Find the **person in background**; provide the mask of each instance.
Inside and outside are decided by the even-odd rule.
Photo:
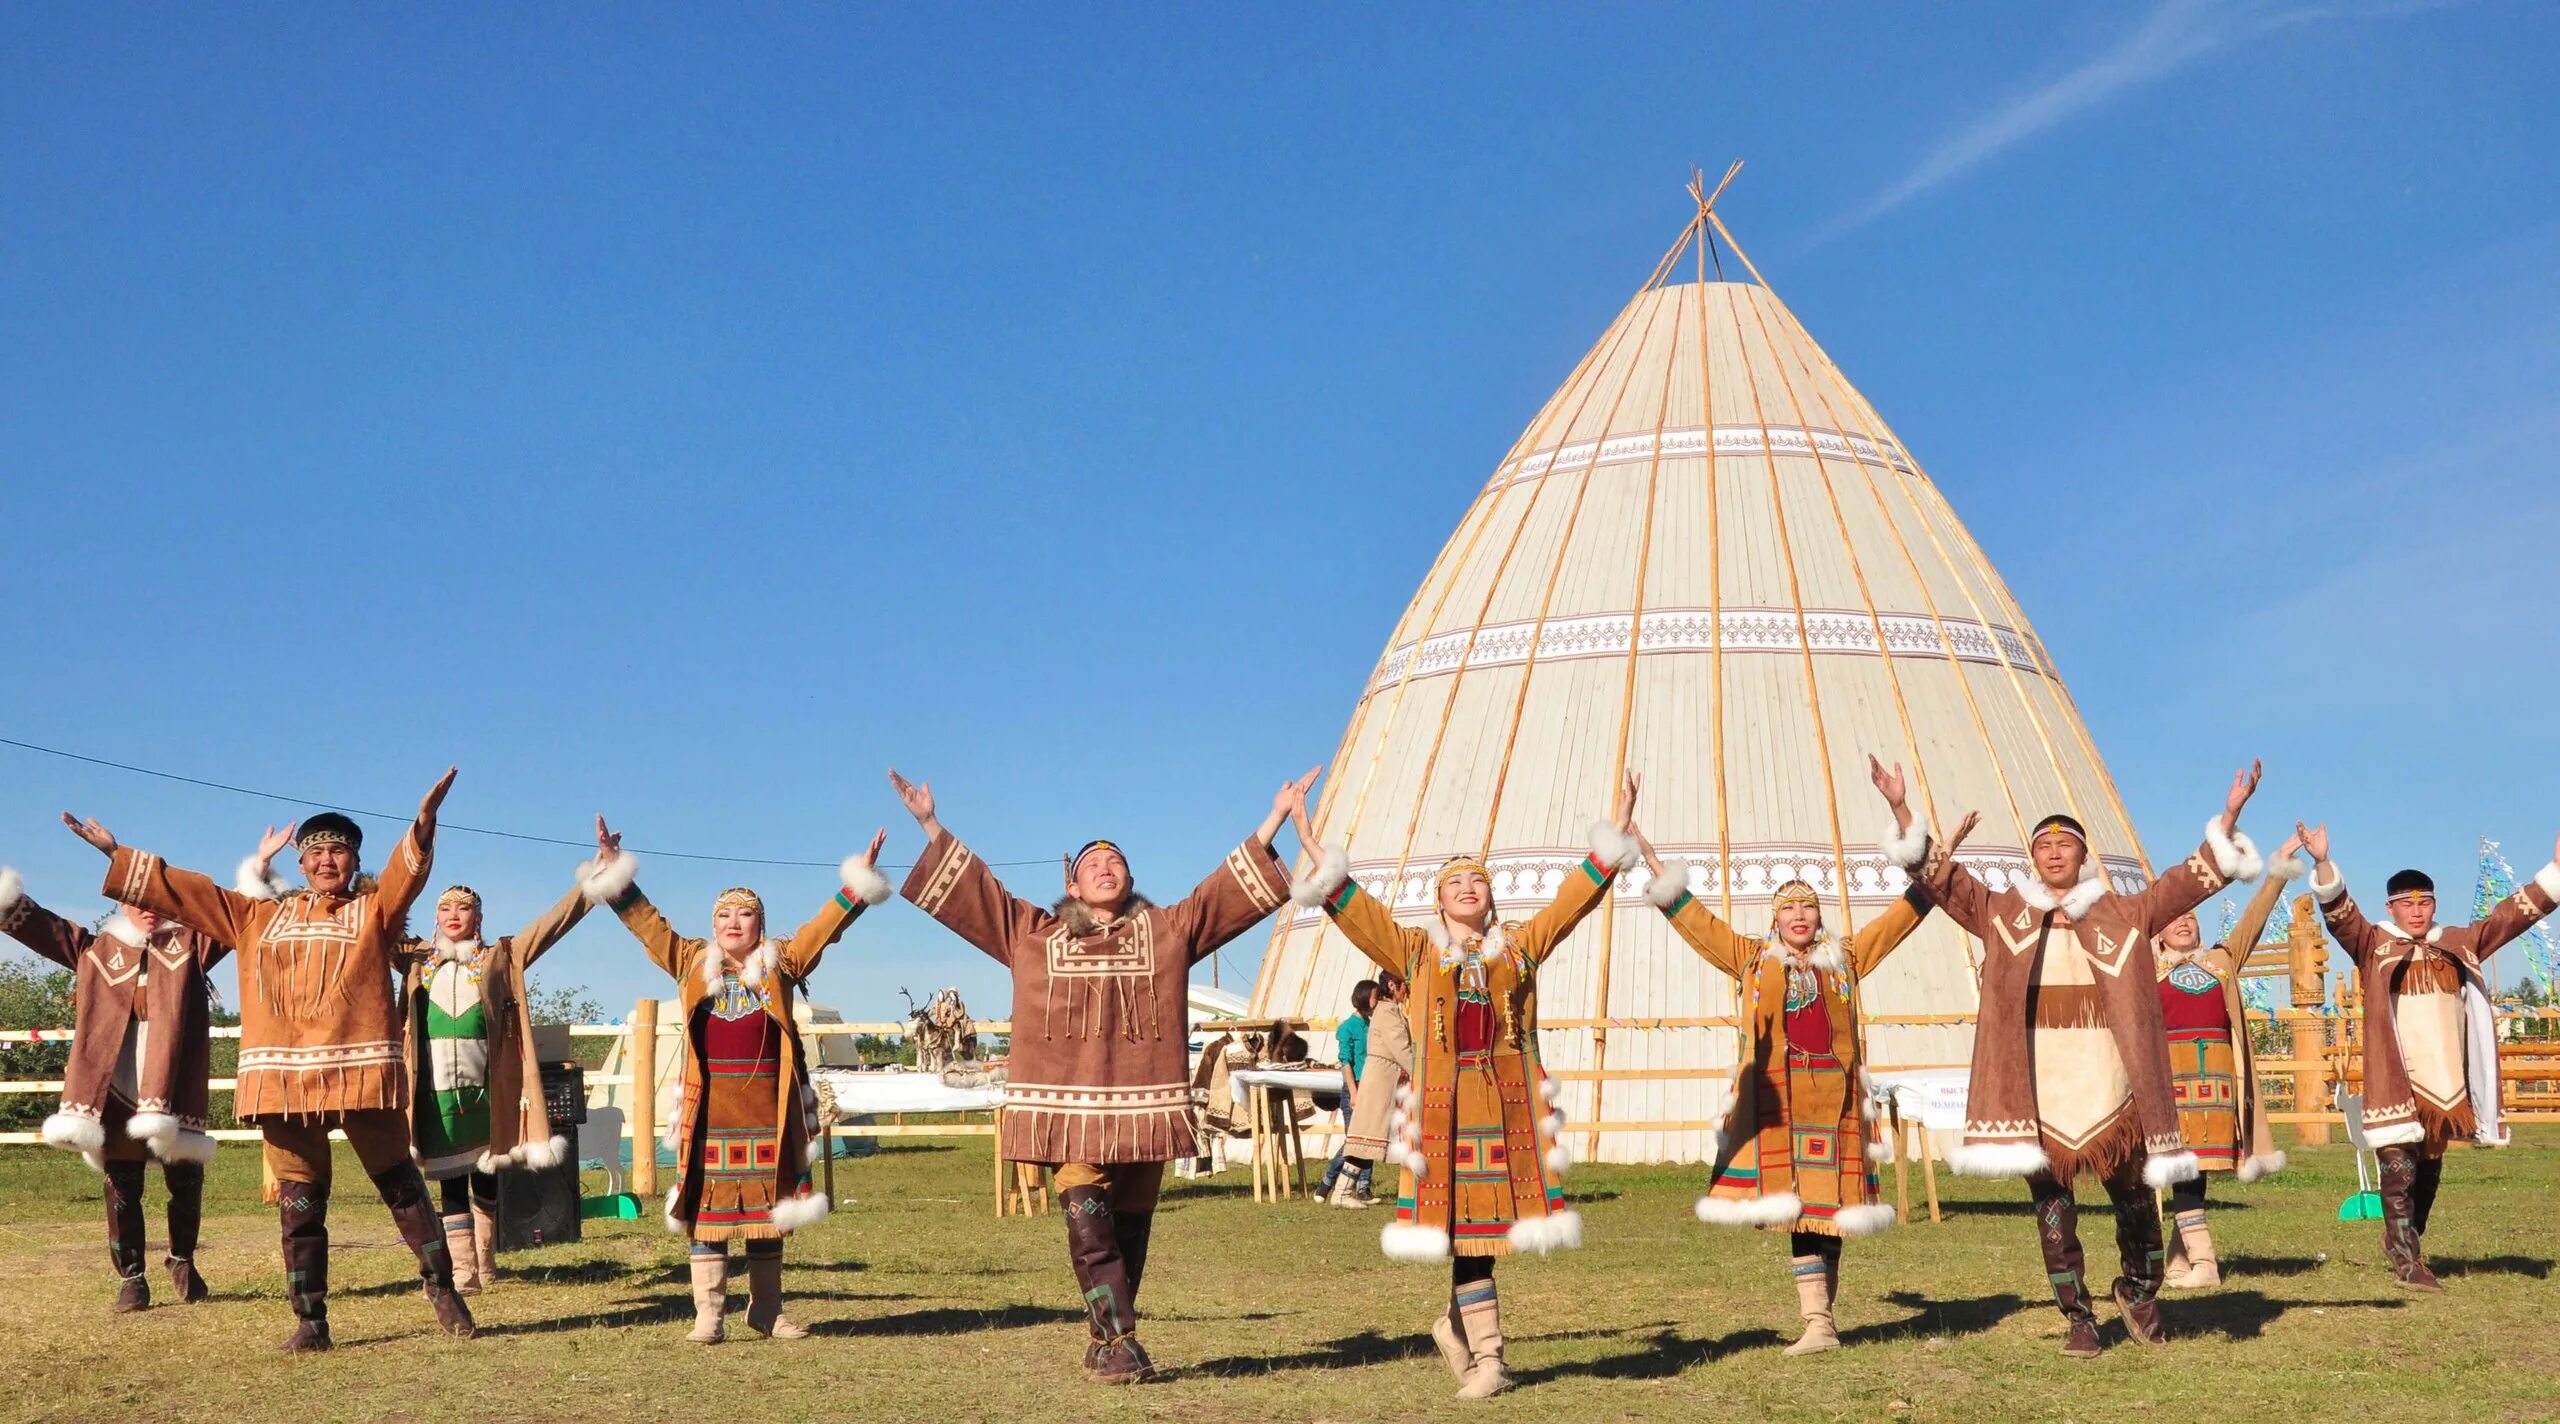
[[[1354,1013],[1339,1024],[1336,1031],[1339,1064],[1344,1084],[1340,1110],[1346,1134],[1312,1195],[1313,1199],[1349,1209],[1365,1209],[1370,1203],[1371,1174],[1376,1154],[1359,1161],[1350,1157],[1353,1144],[1350,1129],[1366,1062],[1371,1015],[1380,989],[1377,980],[1364,980],[1354,986],[1351,996]]]

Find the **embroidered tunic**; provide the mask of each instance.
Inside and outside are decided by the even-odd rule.
[[[350,1111],[406,1108],[409,1088],[392,985],[403,956],[405,919],[432,866],[432,830],[414,823],[389,856],[376,885],[353,894],[303,890],[277,900],[223,888],[201,874],[168,866],[157,856],[122,845],[112,855],[101,893],[179,922],[236,947],[240,990],[241,1034],[233,1113],[243,1123],[322,1120]]]
[[[416,1124],[417,1149],[425,1175],[438,1179],[469,1173],[487,1147],[489,1130],[487,1015],[480,991],[480,965],[474,961],[440,956],[427,971],[423,1012],[426,1065]]]
[[[1701,958],[1739,983],[1741,1032],[1731,1106],[1716,1138],[1707,1193],[1696,1208],[1701,1219],[1715,1224],[1752,1225],[1825,1235],[1863,1235],[1892,1225],[1895,1209],[1884,1202],[1868,1150],[1856,989],[1925,919],[1931,902],[1916,885],[1852,935],[1846,951],[1826,933],[1803,953],[1791,951],[1773,935],[1764,939],[1742,936],[1675,881],[1665,876],[1647,894]]]
[[[1010,970],[1013,989],[1010,1069],[1000,1130],[1003,1156],[1018,1162],[1097,1165],[1167,1161],[1198,1154],[1198,1132],[1187,1057],[1189,968],[1263,919],[1287,897],[1287,876],[1267,844],[1249,842],[1237,848],[1183,900],[1169,907],[1136,900],[1108,924],[1098,923],[1072,901],[1047,910],[1013,896],[977,856],[946,831],[929,843],[900,892],[924,912]]]
[[[2325,884],[2316,872],[2311,884],[2330,932],[2354,963],[2364,1006],[2364,1122],[2367,1140],[2376,1147],[2422,1144],[2432,1157],[2455,1139],[2483,1135],[2479,1120],[2483,1106],[2494,1116],[2498,1089],[2495,1052],[2476,1052],[2469,1020],[2486,1020],[2488,997],[2483,965],[2491,954],[2532,927],[2560,904],[2560,862],[2548,864],[2471,926],[2433,928],[2423,942],[2411,939],[2394,924],[2367,921],[2334,871]]]
[[[0,930],[39,955],[74,972],[74,1033],[58,1109],[45,1126],[46,1141],[114,1160],[134,1160],[145,1151],[166,1161],[208,1162],[216,1146],[205,1130],[209,1080],[210,970],[231,952],[225,943],[167,920],[149,937],[120,911],[96,934],[53,913],[16,890],[15,875],[0,875]]]
[[[2240,969],[2259,940],[2289,878],[2300,871],[2297,862],[2289,868],[2281,863],[2269,874],[2222,943],[2188,952],[2157,951],[2157,980],[2181,1136],[2203,1172],[2236,1172],[2244,1182],[2281,1167],[2285,1157],[2276,1150],[2254,1077],[2254,1061],[2239,991]]]
[[[540,1065],[535,1056],[526,973],[534,963],[583,919],[590,902],[573,888],[521,932],[492,942],[412,941],[407,945],[405,1044],[417,1080],[410,1095],[416,1153],[429,1179],[556,1164],[568,1152],[566,1137],[554,1135],[540,1088]]]
[[[774,1117],[773,1104],[782,1097],[783,1041],[779,1025],[736,973],[722,973],[720,991],[710,999],[702,1029],[707,1104],[700,1166],[703,1180],[694,1233],[696,1240],[744,1239],[772,1226],[771,1209],[776,1200],[784,1135]],[[803,1170],[798,1186],[805,1191],[808,1174]]]

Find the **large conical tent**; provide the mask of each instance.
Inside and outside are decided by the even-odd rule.
[[[2049,656],[2000,577],[1927,473],[1750,265],[1699,184],[1695,215],[1663,261],[1504,455],[1397,621],[1332,761],[1318,820],[1324,841],[1348,849],[1355,878],[1411,924],[1431,918],[1431,871],[1461,851],[1488,857],[1502,915],[1521,919],[1545,902],[1584,848],[1622,766],[1645,777],[1641,823],[1703,901],[1749,933],[1766,931],[1770,891],[1793,876],[1819,887],[1835,931],[1877,914],[1906,883],[1877,848],[1888,822],[1866,772],[1869,750],[1913,768],[1912,807],[1941,833],[1971,809],[1984,817],[1963,855],[1996,884],[2024,866],[2028,824],[2048,811],[2076,814],[2120,887],[2144,884],[2148,866],[2113,784]],[[1564,1089],[1574,1155],[1613,1161],[1697,1160],[1728,1097],[1736,993],[1643,900],[1639,870],[1540,971],[1540,1051]],[[1938,915],[1864,984],[1867,1043],[1875,1066],[1956,1065],[1967,1057],[1975,992],[1969,939]],[[1315,911],[1294,911],[1277,926],[1253,996],[1256,1013],[1335,1018],[1371,966]],[[1720,279],[1728,251],[1751,280]]]

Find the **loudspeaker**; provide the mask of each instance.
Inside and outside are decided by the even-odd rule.
[[[574,1158],[549,1169],[507,1171],[498,1175],[497,1248],[502,1252],[582,1240],[581,1190],[579,1169]]]

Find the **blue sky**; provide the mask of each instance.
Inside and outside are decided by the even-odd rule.
[[[1750,161],[1722,209],[1775,285],[1932,470],[2038,622],[2151,843],[2188,841],[2236,760],[2269,759],[2260,825],[2325,814],[2351,876],[2414,863],[2466,884],[2476,836],[2499,835],[2528,874],[2559,829],[2551,556],[2560,527],[2560,112],[2547,83],[2560,11],[2482,4],[1648,8],[782,9],[171,10],[21,7],[0,14],[0,647],[13,671],[0,736],[366,808],[404,810],[449,759],[463,766],[449,821],[576,838],[601,808],[640,846],[831,864],[885,823],[895,861],[917,846],[881,775],[891,762],[936,784],[949,822],[994,859],[1037,860],[1109,833],[1159,891],[1204,874],[1288,775],[1326,756],[1401,604],[1495,460],[1685,219],[1687,165]],[[50,822],[66,806],[218,873],[294,809],[0,748],[0,853],[49,901],[93,907],[98,860]],[[901,906],[858,927],[821,974],[817,996],[868,1017],[946,982],[1001,1012],[998,971]],[[438,872],[478,885],[510,926],[564,887],[576,850],[450,834]],[[788,916],[832,889],[824,868],[731,869],[653,857],[643,883],[685,923],[743,879]],[[627,935],[585,926],[536,975],[622,1004],[655,984]],[[1249,984],[1254,937],[1223,973]]]

